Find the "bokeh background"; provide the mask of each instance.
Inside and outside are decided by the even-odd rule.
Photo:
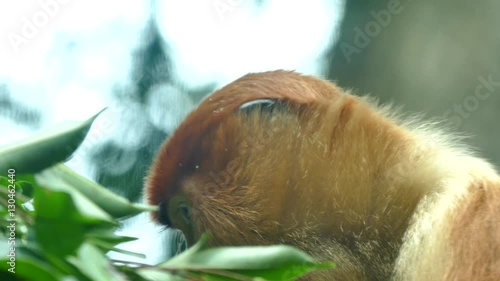
[[[107,106],[107,111],[99,117],[85,141],[68,163],[74,170],[135,201],[142,201],[142,185],[149,166],[159,146],[201,99],[219,87],[249,72],[283,69],[289,69],[326,78],[358,95],[370,95],[404,108],[405,113],[422,113],[425,118],[442,122],[443,126],[467,137],[465,141],[477,150],[479,155],[500,166],[500,151],[497,147],[500,134],[500,2],[493,0],[474,1],[460,0],[389,0],[373,1],[351,0],[132,0],[128,1],[64,0],[6,1],[0,3],[0,145],[11,143],[67,120],[84,120]],[[175,252],[171,245],[173,232],[153,225],[145,214],[125,221],[121,230],[122,234],[139,237],[139,241],[124,245],[125,249],[147,253],[147,259],[140,262],[155,263]]]

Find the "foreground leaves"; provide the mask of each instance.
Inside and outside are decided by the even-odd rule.
[[[119,218],[137,214],[144,211],[153,211],[157,209],[155,207],[132,203],[128,200],[114,193],[90,180],[79,175],[63,164],[59,164],[47,169],[36,175],[36,180],[46,186],[51,186],[66,190],[69,188],[75,189],[80,194],[87,198],[91,198],[93,203],[110,215],[115,218]]]
[[[45,131],[34,136],[26,140],[0,148],[0,170],[2,173],[10,169],[15,169],[17,174],[32,173],[37,172],[58,162],[64,161],[72,154],[81,143],[89,130],[93,122],[102,111],[84,122],[68,122],[50,130]]]
[[[334,263],[317,263],[309,256],[303,252],[293,247],[284,245],[272,246],[240,247],[225,247],[208,249],[207,247],[209,236],[204,234],[199,242],[190,249],[153,269],[140,270],[140,274],[147,278],[151,272],[156,278],[159,274],[158,269],[172,270],[181,271],[185,277],[196,276],[208,280],[254,280],[259,277],[262,280],[294,280],[306,273],[314,270],[323,269],[329,269],[334,267]]]

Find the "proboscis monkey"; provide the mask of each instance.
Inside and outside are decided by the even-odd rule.
[[[152,215],[159,222],[182,230],[191,244],[205,231],[211,232],[213,245],[265,245],[282,243],[297,246],[322,261],[335,261],[336,269],[309,274],[303,280],[343,280],[500,281],[500,178],[491,164],[475,156],[446,133],[440,133],[424,123],[399,118],[391,108],[377,106],[370,99],[354,96],[324,80],[287,71],[274,71],[246,75],[217,91],[207,98],[191,113],[162,147],[151,169],[146,188],[149,204],[160,205],[160,211]]]

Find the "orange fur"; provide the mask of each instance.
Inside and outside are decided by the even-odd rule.
[[[254,245],[284,243],[302,248],[320,260],[331,260],[337,263],[337,269],[308,275],[308,280],[500,280],[500,179],[492,167],[440,135],[391,116],[388,110],[374,106],[366,99],[350,95],[326,81],[292,72],[276,71],[247,75],[217,91],[206,99],[186,119],[162,147],[151,169],[146,186],[149,204],[167,203],[175,194],[184,194],[191,204],[195,238],[205,231],[211,231],[214,245]],[[281,100],[286,106],[272,113],[256,111],[245,114],[238,112],[240,105],[258,99]]]

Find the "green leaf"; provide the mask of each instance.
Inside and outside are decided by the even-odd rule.
[[[69,262],[71,263],[79,269],[81,273],[85,274],[87,276],[92,280],[99,281],[114,281],[127,280],[125,276],[117,271],[110,263],[108,259],[105,256],[99,249],[92,245],[87,243],[83,243],[77,252],[77,256],[68,258]]]
[[[0,260],[0,272],[4,272],[5,276],[0,274],[0,276],[5,277],[1,280],[36,280],[53,281],[57,281],[62,279],[62,275],[54,270],[54,268],[47,266],[47,264],[34,259],[25,258],[21,259],[17,258],[15,262],[15,274],[7,271],[10,267],[7,260]],[[10,277],[11,279],[6,279]]]
[[[83,241],[87,232],[92,232],[92,227],[101,226],[106,226],[111,227],[115,222],[111,219],[106,217],[107,215],[90,201],[82,196],[78,204],[73,200],[75,197],[65,192],[51,190],[40,188],[36,188],[34,201],[35,215],[35,223],[34,228],[36,239],[42,249],[47,252],[55,256],[63,257],[73,253]]]
[[[88,236],[90,238],[108,243],[114,246],[119,244],[122,243],[136,240],[138,239],[134,237],[120,236],[116,235],[115,230],[116,229],[110,228],[99,228],[91,231]]]
[[[73,253],[81,244],[84,237],[84,226],[80,219],[81,215],[76,208],[70,195],[66,193],[37,189],[35,196],[35,208],[36,212],[34,229],[37,240],[42,249],[54,255],[63,257]]]
[[[141,258],[145,258],[145,254],[142,254],[116,248],[117,244],[133,241],[138,239],[136,238],[116,235],[114,229],[108,228],[104,229],[99,229],[93,230],[87,234],[87,241],[92,244],[96,246],[104,252],[113,251],[128,255],[137,257]]]
[[[158,266],[161,267],[196,272],[198,276],[203,276],[209,278],[206,280],[245,280],[244,278],[238,279],[226,277],[233,274],[250,277],[259,277],[268,280],[293,280],[312,270],[333,268],[333,263],[316,263],[313,258],[296,248],[284,245],[272,246],[238,247],[226,247],[206,249],[208,238],[205,234],[199,242],[185,252]]]
[[[187,279],[163,270],[155,268],[147,268],[143,269],[139,269],[135,272],[146,280],[157,281],[183,281],[187,280]]]
[[[312,264],[291,266],[274,268],[275,269],[251,270],[238,270],[230,271],[235,273],[251,277],[257,277],[272,281],[275,280],[280,281],[291,280],[295,280],[300,277],[308,273],[316,270],[331,269],[336,266],[332,263],[320,263],[316,264]]]
[[[92,241],[93,245],[94,244],[101,249],[106,251],[120,253],[126,255],[135,257],[143,259],[145,259],[147,255],[139,253],[122,249],[114,247],[109,247],[112,246],[108,244],[108,245],[104,242]]]
[[[224,247],[208,249],[201,251],[194,255],[189,256],[184,259],[182,263],[177,262],[173,264],[177,266],[185,264],[196,264],[206,268],[214,268],[232,270],[253,269],[264,269],[294,265],[311,264],[316,263],[311,257],[293,247],[284,245],[278,245],[276,246],[263,246],[241,247]]]
[[[62,185],[70,186],[88,198],[114,218],[119,218],[134,215],[146,211],[152,211],[156,210],[156,207],[132,203],[128,200],[116,194],[96,183],[84,177],[79,175],[63,164],[59,164],[51,168],[45,170],[35,176],[37,181],[45,186]]]
[[[37,248],[36,246],[28,248],[23,244],[20,244],[18,240],[16,243],[15,256],[16,257],[15,264],[15,275],[10,275],[16,278],[14,280],[62,280],[63,276],[67,276],[68,272],[61,271],[61,270],[50,263],[41,255],[41,250],[31,248]],[[0,272],[10,273],[6,270],[11,267],[10,261],[1,259],[0,262]],[[13,279],[6,279],[0,278],[0,280],[11,280]],[[62,261],[61,257],[60,261]]]
[[[102,111],[84,122],[69,122],[62,124],[58,127],[42,132],[23,141],[0,148],[0,171],[4,172],[15,168],[16,174],[31,173],[37,172],[56,163],[61,162],[69,157],[83,141],[93,122]]]
[[[63,257],[74,253],[83,240],[85,227],[81,224],[73,221],[68,221],[53,219],[37,218],[35,227],[34,227],[36,238],[38,242],[44,251],[49,252],[55,255]]]
[[[118,270],[128,278],[128,280],[139,281],[148,281],[150,280],[146,279],[137,273],[137,268],[130,267],[126,265],[118,264],[114,264],[114,267]],[[163,281],[165,279],[159,279]]]
[[[17,181],[16,185],[20,190],[22,195],[29,197],[27,198],[32,198],[34,193],[34,188],[32,183],[27,181]]]
[[[303,274],[316,269],[323,269],[330,268],[334,265],[330,263],[317,263],[309,256],[297,249],[290,246],[278,245],[280,246],[244,247],[228,247],[209,249],[201,251],[182,260],[178,260],[173,264],[165,263],[164,265],[188,270],[213,269],[227,271],[251,277],[260,277],[269,280],[293,280]]]
[[[52,211],[50,205],[43,205],[40,201],[51,200],[56,200],[51,197],[46,196],[56,196],[60,193],[65,194],[60,196],[68,196],[72,199],[72,203],[81,215],[78,217],[85,221],[91,222],[106,221],[112,224],[117,224],[112,217],[93,202],[73,187],[58,179],[50,177],[50,175],[38,176],[37,174],[37,181],[44,187],[36,186],[35,191],[35,208],[38,214],[43,214]],[[54,212],[58,212],[61,210],[52,210]]]

